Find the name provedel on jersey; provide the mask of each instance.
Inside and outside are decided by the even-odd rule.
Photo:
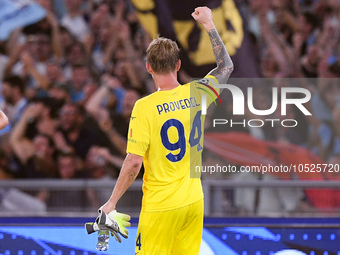
[[[182,110],[195,107],[200,106],[200,104],[198,104],[195,97],[192,97],[188,98],[170,102],[157,105],[156,105],[159,116],[160,115],[163,113],[166,113],[175,111]]]

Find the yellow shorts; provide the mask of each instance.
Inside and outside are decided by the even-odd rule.
[[[168,255],[172,254],[177,255],[192,255],[199,254],[203,227],[203,199],[189,205],[176,209],[160,212],[141,212],[137,234],[135,254],[138,255]]]

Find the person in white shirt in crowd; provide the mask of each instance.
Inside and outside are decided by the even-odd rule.
[[[65,2],[67,9],[67,14],[62,17],[61,21],[61,25],[65,27],[80,41],[84,41],[86,36],[88,35],[90,31],[87,23],[85,19],[84,14],[81,8],[83,0],[65,0]]]

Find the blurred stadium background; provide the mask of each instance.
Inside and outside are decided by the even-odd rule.
[[[105,202],[111,193],[125,154],[127,132],[131,110],[136,100],[155,91],[153,81],[144,68],[145,51],[151,39],[159,35],[176,40],[181,48],[182,69],[179,73],[179,81],[183,84],[194,78],[202,77],[214,67],[214,58],[208,37],[190,16],[195,7],[205,5],[212,9],[216,26],[236,66],[230,82],[244,89],[251,84],[254,90],[254,108],[269,109],[271,105],[271,92],[273,87],[300,86],[311,91],[312,97],[306,106],[313,116],[304,116],[296,107],[287,108],[287,118],[298,120],[298,125],[293,128],[266,125],[257,128],[239,125],[212,128],[211,119],[215,118],[241,120],[232,115],[232,99],[226,90],[222,94],[223,106],[209,109],[206,124],[205,150],[202,161],[205,166],[214,165],[251,166],[263,164],[284,165],[326,164],[328,170],[332,165],[334,170],[320,173],[301,171],[289,175],[252,173],[225,173],[203,174],[202,179],[205,195],[205,225],[201,254],[340,254],[340,223],[339,219],[340,199],[339,165],[340,161],[340,88],[338,78],[340,74],[340,2],[336,0],[206,0],[199,1],[138,0],[0,0],[0,107],[10,119],[10,125],[0,132],[0,255],[20,254],[95,254],[95,235],[87,236],[81,225],[95,218],[97,208]],[[142,172],[118,205],[119,210],[131,214],[135,225],[131,230],[131,237],[121,245],[111,242],[110,254],[132,254],[135,245],[134,234],[141,203]],[[268,117],[281,120],[279,109]],[[245,122],[256,117],[246,112]]]

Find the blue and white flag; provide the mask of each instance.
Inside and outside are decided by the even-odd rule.
[[[34,2],[30,0],[0,0],[0,40],[6,40],[14,29],[32,24],[37,22],[46,17],[46,12],[41,6]]]

